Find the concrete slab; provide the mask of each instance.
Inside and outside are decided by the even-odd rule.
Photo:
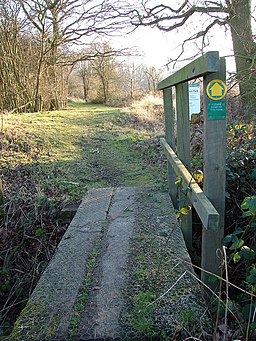
[[[79,208],[76,215],[64,236],[53,258],[38,284],[27,306],[22,313],[15,326],[9,341],[56,340],[62,341],[117,340],[134,340],[151,339],[151,336],[171,335],[186,322],[185,328],[189,328],[189,322],[195,330],[204,326],[202,321],[206,311],[199,284],[190,274],[193,270],[169,195],[154,189],[134,188],[90,190]],[[93,272],[93,278],[88,292],[82,294],[88,295],[86,303],[79,314],[73,309],[83,281],[86,276],[86,267],[89,255],[97,240],[101,240],[100,254]],[[152,296],[156,302],[149,317],[144,317],[143,309],[147,309],[148,303],[138,311],[134,312],[135,301],[139,298]],[[78,321],[78,332],[71,337],[70,315]]]
[[[101,258],[98,268],[95,273],[99,276],[97,282],[97,290],[91,293],[88,304],[80,324],[79,337],[80,340],[93,340],[110,338],[115,339],[123,335],[123,329],[120,322],[126,302],[125,303],[123,292],[129,281],[129,274],[127,271],[130,254],[130,241],[136,221],[135,188],[118,188],[115,192],[109,212],[108,217],[108,228],[103,243]]]
[[[87,260],[95,242],[100,235],[102,230],[102,225],[106,218],[109,208],[113,193],[113,189],[108,188],[98,190],[88,191],[87,195],[82,202],[74,218],[63,237],[52,259],[38,283],[28,303],[17,322],[13,332],[11,336],[11,340],[27,341],[30,340],[65,340],[69,325],[69,321],[78,291],[84,279]]]

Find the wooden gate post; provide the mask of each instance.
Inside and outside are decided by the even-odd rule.
[[[164,110],[165,116],[165,134],[166,140],[171,147],[175,150],[175,145],[174,124],[174,113],[173,106],[172,89],[173,88],[169,87],[164,89],[163,90]],[[176,177],[175,173],[172,167],[168,161],[167,165],[168,179],[168,188],[173,204],[176,209],[178,208],[177,197],[177,186],[175,185]]]
[[[191,166],[190,141],[190,132],[189,109],[189,101],[188,82],[184,82],[176,85],[176,99],[177,121],[177,149],[179,158],[190,172]],[[190,210],[187,215],[181,215],[181,227],[188,250],[191,250],[192,246],[192,211]],[[187,196],[182,192],[182,188],[179,188],[179,206],[180,208],[191,204]]]
[[[218,100],[212,100],[206,92],[207,88],[210,84],[219,84],[213,80],[221,80],[224,84],[226,80],[226,66],[224,58],[220,58],[220,67],[218,72],[204,76],[204,187],[203,189],[205,194],[217,210],[220,216],[218,229],[214,230],[203,228],[202,233],[202,268],[221,276],[221,249],[224,232],[225,202],[226,162],[226,102],[225,98]],[[213,289],[216,289],[216,283],[209,282],[209,274],[202,271],[201,277],[203,282]]]

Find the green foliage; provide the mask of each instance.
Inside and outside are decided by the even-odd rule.
[[[180,214],[184,215],[188,215],[191,210],[191,207],[189,206],[184,207],[180,208],[179,212],[180,210]]]
[[[36,229],[35,233],[36,237],[41,238],[39,237],[43,237],[44,234],[44,230],[41,228],[37,228],[39,229]]]
[[[133,317],[131,322],[134,329],[139,335],[144,336],[142,337],[148,336],[152,337],[154,330],[152,324],[151,316],[152,316],[154,310],[154,306],[150,304],[154,301],[155,295],[151,292],[141,292],[134,296],[134,302]]]
[[[230,124],[227,129],[226,177],[227,181],[226,186],[226,203],[225,236],[222,243],[226,246],[227,253],[229,278],[230,282],[234,283],[242,289],[255,293],[255,276],[256,246],[256,224],[255,220],[256,204],[256,194],[255,190],[256,176],[256,151],[255,147],[256,135],[255,127],[253,125],[237,124]],[[251,304],[249,295],[238,295],[237,291],[230,287],[229,294],[234,306],[236,307],[239,316],[243,316],[243,308]],[[198,170],[203,169],[203,161],[201,155],[194,155],[193,160],[193,169]],[[210,281],[215,281],[216,277],[209,276]],[[224,313],[225,307],[221,306],[219,311]],[[244,321],[245,330],[248,322]],[[218,308],[219,302],[217,303],[215,312]]]
[[[182,184],[182,178],[176,178],[175,185],[177,186],[181,186]]]
[[[236,284],[242,288],[247,290],[255,294],[256,292],[256,266],[255,262],[256,258],[256,228],[255,230],[256,224],[256,195],[250,197],[246,197],[241,204],[242,214],[242,220],[243,224],[223,239],[223,243],[227,246],[228,251],[227,253],[230,267],[232,268],[231,273],[231,280],[235,273],[236,275],[236,271],[240,271],[239,281],[236,280]],[[244,329],[246,329],[249,334],[254,332],[255,328],[252,319],[252,313],[255,309],[255,304],[252,303],[250,296],[244,295],[242,301],[240,297],[233,297],[243,317],[244,323]]]
[[[229,126],[227,141],[227,189],[234,208],[237,206],[236,203],[241,203],[244,198],[249,194],[253,195],[254,188],[253,187],[253,183],[255,183],[256,159],[255,141],[256,137],[255,127],[248,125],[242,125],[234,124]]]
[[[246,197],[243,201],[241,205],[242,210],[244,211],[243,216],[244,217],[255,217],[256,215],[256,196],[251,196],[253,197]]]
[[[255,266],[254,262],[256,258],[255,232],[256,206],[256,196],[246,197],[243,201],[240,208],[244,211],[242,215],[243,218],[247,218],[247,224],[243,224],[243,228],[238,228],[228,235],[223,239],[223,243],[228,247],[228,251],[229,262],[233,261],[234,264],[241,262],[245,263],[244,264],[245,274],[245,281],[250,289],[255,292],[256,286],[255,287],[256,281],[254,283],[255,275],[256,275]]]
[[[249,274],[246,278],[247,282],[254,286],[256,283],[256,268],[252,268],[254,269],[251,269]],[[256,291],[255,289],[254,291]]]
[[[228,194],[226,203],[227,209],[227,220],[230,224],[226,230],[230,233],[225,236],[223,242],[228,248],[227,252],[230,269],[230,280],[234,282],[242,288],[250,291],[255,294],[256,290],[256,273],[255,269],[256,251],[256,205],[255,186],[256,174],[255,127],[248,125],[231,125],[229,130],[228,137],[227,168],[227,190]],[[254,306],[250,298],[246,295],[233,296],[243,317],[245,330],[250,334],[255,330],[249,312],[251,312]]]

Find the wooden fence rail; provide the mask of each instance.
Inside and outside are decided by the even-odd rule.
[[[217,275],[221,275],[221,258],[218,251],[222,246],[221,242],[224,234],[225,189],[226,130],[226,103],[225,98],[226,90],[225,79],[226,71],[224,58],[220,58],[217,51],[207,53],[165,79],[158,84],[158,89],[163,91],[165,118],[165,139],[161,139],[161,143],[168,161],[168,186],[170,195],[176,208],[180,208],[187,205],[192,205],[198,213],[203,225],[202,236],[202,245],[201,264],[202,268]],[[189,96],[188,81],[203,76],[204,96],[204,134],[203,169],[204,177],[203,192],[199,187],[190,172],[191,165],[190,146]],[[192,248],[192,212],[186,215],[182,215],[181,226],[188,249]],[[216,286],[210,281],[207,273],[202,270],[201,277],[203,282],[212,288]],[[188,189],[186,193],[175,185],[176,177],[182,178],[182,186]],[[173,87],[175,87],[176,95],[176,114],[173,103]],[[175,139],[174,128],[176,123],[177,129],[177,139]]]

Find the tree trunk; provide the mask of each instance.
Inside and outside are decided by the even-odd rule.
[[[37,73],[36,84],[35,95],[34,106],[34,110],[35,112],[42,111],[42,97],[40,94],[41,76],[43,64],[44,46],[44,32],[43,32],[41,37],[40,46],[40,57],[38,63]]]
[[[108,79],[107,81],[103,75],[101,78],[103,93],[103,103],[106,104],[108,99]]]
[[[35,91],[34,108],[34,112],[37,112],[42,110],[42,99],[40,93],[39,95],[40,89],[40,82],[41,74],[42,60],[40,57],[39,64],[37,72],[36,87]]]
[[[89,84],[87,83],[89,83],[87,79],[86,80],[86,76],[85,74],[82,78],[83,84],[83,89],[84,101],[87,102],[88,100]]]
[[[131,76],[130,83],[130,97],[133,101],[134,97],[133,93],[134,91],[133,79]]]
[[[51,67],[50,65],[51,71],[50,69],[51,75],[51,89],[50,110],[59,110],[60,108],[59,95],[59,88],[57,70],[58,47],[59,39],[59,31],[58,14],[56,8],[52,8],[51,10],[52,18],[52,26],[53,34],[50,54],[51,52]]]
[[[237,78],[239,82],[240,93],[241,97],[245,120],[249,122],[256,117],[256,112],[256,44],[253,40],[251,22],[251,0],[233,0],[231,5],[230,18],[229,22],[231,30],[237,73]]]
[[[87,93],[87,88],[85,84],[84,84],[83,88],[84,96],[84,101],[87,102],[87,98],[88,94],[87,95],[88,91]]]

